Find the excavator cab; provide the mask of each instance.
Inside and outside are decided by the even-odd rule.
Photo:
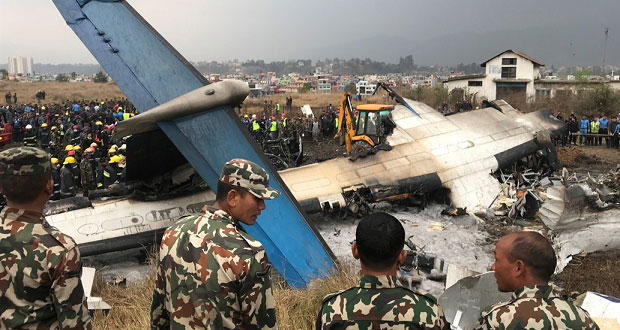
[[[360,105],[356,108],[357,112],[355,132],[356,137],[364,135],[373,140],[374,144],[379,144],[384,136],[384,133],[382,127],[382,123],[386,121],[386,118],[391,118],[390,113],[394,107],[393,105],[377,104],[363,104],[365,105]]]
[[[345,93],[341,99],[338,130],[334,138],[340,140],[341,145],[346,143],[347,154],[351,160],[363,157],[378,150],[390,150],[392,149],[385,141],[386,136],[391,133],[394,126],[390,113],[394,106],[382,104],[368,104],[360,105],[356,108],[357,116],[354,116],[353,108],[351,102],[350,93]]]

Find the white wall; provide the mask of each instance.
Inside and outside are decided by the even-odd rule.
[[[540,76],[540,71],[538,67],[535,68],[534,63],[527,59],[512,52],[508,52],[492,59],[486,63],[486,70],[487,78],[494,79],[501,79],[502,63],[502,59],[507,58],[517,58],[516,71],[516,75],[515,79],[527,79],[531,81],[527,83],[526,90],[526,94],[528,98],[534,98],[535,94],[534,83],[534,79],[539,78]],[[495,90],[493,94],[495,97]]]
[[[466,91],[467,94],[475,94],[476,101],[480,101],[484,99],[493,100],[495,95],[495,86],[493,82],[487,78],[480,78],[476,79],[470,79],[473,81],[483,81],[482,86],[468,86],[468,80],[459,80],[444,82],[444,87],[450,91],[456,88],[460,88]]]

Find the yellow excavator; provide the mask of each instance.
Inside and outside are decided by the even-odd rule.
[[[391,117],[391,112],[394,108],[394,105],[378,104],[370,104],[358,105],[355,110],[357,111],[357,116],[354,116],[354,110],[351,101],[351,97],[350,93],[344,93],[341,98],[340,103],[340,111],[338,117],[338,127],[337,132],[334,138],[339,140],[340,145],[346,144],[346,150],[350,160],[354,160],[374,153],[378,150],[390,151],[392,148],[386,141],[387,136],[391,133],[396,126]],[[380,87],[384,89],[388,92],[389,96],[405,106],[419,116],[407,103],[406,101],[387,85],[380,82],[375,90],[375,93]]]

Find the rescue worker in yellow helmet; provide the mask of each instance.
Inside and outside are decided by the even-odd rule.
[[[37,134],[38,143],[40,148],[48,152],[49,153],[50,151],[51,133],[48,127],[48,123],[42,123],[40,128]]]
[[[115,155],[110,158],[107,166],[103,169],[103,188],[106,189],[111,185],[118,182],[118,177],[117,173],[118,169],[118,163],[120,160],[120,156]]]
[[[55,157],[52,157],[51,160],[52,167],[51,171],[51,175],[53,180],[53,191],[52,195],[50,199],[55,200],[60,199],[61,195],[60,194],[60,187],[61,183],[60,176],[59,159]]]
[[[63,165],[60,171],[60,194],[63,198],[74,197],[76,194],[76,187],[74,175],[72,168],[72,165],[75,164],[75,157],[69,156],[64,159]]]

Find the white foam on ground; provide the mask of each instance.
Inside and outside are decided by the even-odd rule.
[[[488,235],[484,230],[479,230],[475,219],[469,215],[454,217],[440,215],[444,205],[433,204],[424,209],[393,207],[383,203],[376,206],[375,211],[383,211],[391,214],[401,221],[405,229],[406,237],[413,235],[413,241],[419,248],[423,247],[424,252],[433,254],[446,261],[443,269],[447,269],[447,264],[453,264],[470,269],[477,272],[484,272],[489,269],[493,261],[493,253],[494,245],[487,243]],[[315,222],[319,231],[336,256],[341,262],[359,264],[351,255],[350,243],[355,239],[355,230],[359,220],[350,218],[345,220],[335,219],[321,219]],[[424,280],[418,288],[421,291],[428,292],[436,296],[440,295],[444,290],[443,283]],[[431,230],[432,227],[444,229],[437,231]]]

